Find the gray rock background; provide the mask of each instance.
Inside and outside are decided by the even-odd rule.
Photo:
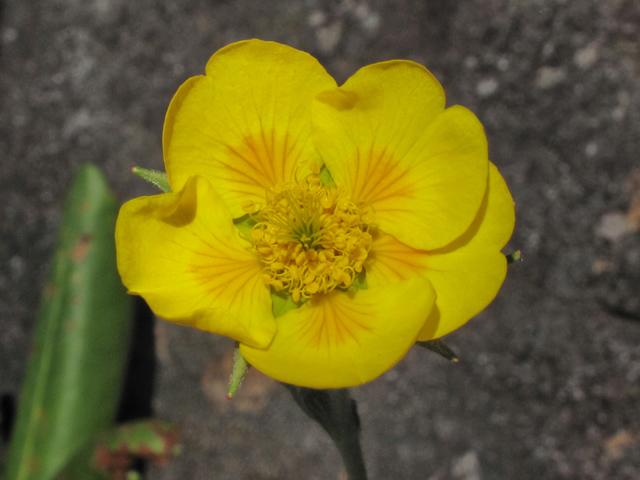
[[[89,160],[101,166],[122,201],[154,191],[129,173],[133,165],[162,169],[160,138],[164,112],[175,90],[187,77],[201,73],[211,53],[232,41],[253,37],[282,42],[314,54],[340,83],[366,63],[404,57],[427,65],[444,86],[450,104],[461,103],[475,112],[486,127],[492,158],[507,180],[517,204],[517,227],[508,250],[523,249],[524,262],[511,267],[504,289],[488,309],[446,340],[463,360],[456,366],[426,351],[412,349],[404,361],[377,380],[354,389],[363,422],[363,446],[372,479],[487,480],[640,479],[640,55],[640,4],[634,0],[305,0],[182,0],[0,0],[0,394],[19,394],[39,297],[65,194],[76,167]],[[182,425],[184,452],[166,468],[150,468],[149,479],[346,479],[336,451],[321,429],[303,416],[283,388],[254,371],[231,403],[224,398],[232,345],[229,340],[159,321],[156,326],[158,369],[154,405],[157,414]]]

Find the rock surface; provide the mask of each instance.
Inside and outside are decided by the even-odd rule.
[[[64,199],[73,171],[86,160],[100,165],[123,201],[154,190],[129,173],[132,166],[162,169],[161,132],[164,113],[175,90],[188,77],[200,73],[212,52],[232,41],[254,37],[278,41],[311,52],[340,83],[364,64],[403,57],[425,64],[443,84],[450,104],[463,104],[476,113],[486,127],[491,156],[507,180],[517,204],[517,228],[507,250],[523,249],[524,262],[513,265],[504,288],[492,306],[446,340],[462,359],[455,366],[426,351],[413,349],[402,363],[376,381],[354,389],[363,422],[363,444],[371,479],[417,479],[628,480],[640,478],[640,266],[640,6],[632,0],[477,0],[472,1],[288,0],[138,0],[0,0],[0,395],[18,395],[38,302]],[[322,430],[304,417],[281,387],[254,371],[231,403],[224,398],[231,341],[158,321],[156,325],[158,368],[154,406],[157,414],[182,425],[184,450],[168,467],[149,471],[152,479],[346,479],[336,452]]]

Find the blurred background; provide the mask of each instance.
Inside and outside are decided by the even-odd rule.
[[[464,327],[444,339],[462,359],[456,366],[425,350],[412,349],[401,363],[378,379],[351,391],[359,403],[364,453],[372,479],[485,480],[640,479],[640,99],[640,4],[635,0],[237,0],[0,0],[0,359],[1,455],[5,452],[15,403],[20,391],[41,291],[67,190],[75,170],[91,160],[103,170],[121,201],[157,191],[129,172],[133,166],[163,170],[161,144],[162,120],[172,95],[186,78],[203,72],[207,58],[230,42],[254,37],[284,43],[315,55],[340,84],[363,65],[395,58],[411,59],[427,66],[443,84],[450,105],[464,104],[479,116],[488,134],[491,160],[500,168],[516,200],[517,225],[506,252],[522,249],[524,261],[511,266],[506,283],[494,303]],[[346,479],[336,449],[322,430],[299,411],[286,391],[270,379],[253,370],[232,402],[224,398],[233,355],[231,340],[147,317],[140,307],[133,385],[137,385],[121,418],[152,412],[183,427],[183,452],[165,468],[150,467],[148,480],[250,479]]]

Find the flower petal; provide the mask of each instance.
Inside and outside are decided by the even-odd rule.
[[[403,280],[418,277],[426,277],[428,268],[429,252],[415,249],[404,244],[391,235],[376,231],[373,236],[372,246],[365,264],[367,284],[369,288],[374,288],[393,284]]]
[[[442,247],[464,233],[476,215],[484,194],[488,172],[487,142],[482,125],[472,113],[463,107],[457,106],[444,110],[445,99],[441,86],[424,67],[409,61],[391,61],[362,68],[341,87],[318,95],[313,107],[314,142],[337,185],[345,186],[354,200],[372,205],[376,214],[376,222],[381,229],[414,248],[431,249]]]
[[[486,307],[496,296],[505,279],[507,268],[506,258],[500,251],[510,238],[515,224],[515,213],[513,199],[503,178],[495,166],[491,163],[488,192],[478,215],[467,232],[451,244],[441,249],[429,252],[427,277],[432,283],[438,295],[437,304],[419,338],[422,341],[440,337],[458,328]],[[434,332],[433,325],[438,325]]]
[[[165,164],[172,190],[180,190],[191,175],[200,175],[212,182],[235,218],[245,215],[240,205],[245,201],[264,202],[265,189],[281,182],[291,181],[299,163],[315,161],[318,165],[322,165],[311,138],[310,111],[312,98],[321,91],[336,87],[335,82],[315,59],[306,53],[276,43],[251,40],[232,44],[220,50],[212,56],[206,67],[206,76],[193,77],[183,84],[172,100],[166,116],[163,137]]]
[[[436,306],[431,313],[430,318],[420,335],[419,340],[428,340],[442,336],[458,328],[483,309],[493,300],[504,280],[506,273],[506,260],[500,250],[510,238],[515,220],[513,201],[505,182],[495,166],[490,164],[489,187],[478,215],[467,232],[451,244],[439,250],[427,251],[416,250],[402,243],[390,235],[380,234],[375,236],[365,268],[369,287],[375,288],[418,276],[426,277],[430,280],[437,294]]]
[[[375,378],[397,363],[414,343],[419,332],[433,307],[435,293],[429,282],[421,278],[415,278],[386,287],[346,293],[338,291],[316,296],[301,307],[277,318],[278,330],[271,345],[263,350],[241,345],[239,349],[248,362],[267,375],[284,382],[312,388],[340,388],[362,384]]]
[[[118,267],[123,281],[130,293],[142,295],[157,315],[168,320],[228,336],[241,342],[257,346],[267,346],[275,333],[276,326],[271,307],[270,292],[260,278],[262,268],[257,255],[249,251],[232,222],[230,213],[209,182],[200,177],[191,177],[180,192],[134,199],[123,205],[117,221],[116,234]]]

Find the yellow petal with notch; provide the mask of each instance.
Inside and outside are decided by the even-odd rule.
[[[477,213],[484,195],[488,171],[488,158],[486,136],[478,119],[467,108],[456,106],[444,110],[445,98],[440,83],[423,67],[410,61],[390,61],[362,68],[341,87],[318,95],[313,107],[314,143],[337,184],[346,188],[353,200],[373,206],[379,228],[415,249],[436,249],[448,244],[467,230]]]
[[[427,340],[440,337],[460,327],[486,307],[496,296],[506,277],[507,267],[506,257],[500,251],[511,237],[515,223],[515,212],[513,199],[503,178],[496,167],[491,163],[488,190],[478,215],[467,232],[451,244],[441,249],[429,252],[428,265],[426,277],[431,281],[438,295],[438,300],[429,320],[420,335],[419,340]]]
[[[282,382],[313,388],[341,388],[362,384],[379,376],[398,362],[415,342],[418,334],[422,329],[435,301],[435,293],[428,280],[421,278],[415,278],[386,287],[346,293],[336,291],[323,295],[318,295],[299,308],[277,318],[278,330],[271,344],[265,349],[257,349],[244,345],[240,345],[241,352],[248,362],[264,373]]]
[[[314,58],[305,53],[284,45],[256,40],[233,43],[215,53],[206,65],[206,76],[193,77],[182,85],[172,100],[166,116],[163,137],[165,165],[172,190],[180,190],[191,175],[200,175],[212,182],[235,219],[245,214],[241,207],[244,202],[264,203],[265,189],[292,180],[299,164],[322,163],[312,142],[310,118],[311,101],[319,92],[336,87],[335,82]]]
[[[430,318],[420,335],[419,340],[428,340],[442,336],[460,327],[489,304],[496,295],[504,280],[506,273],[506,259],[500,251],[509,239],[513,230],[515,219],[513,201],[505,182],[495,166],[491,163],[488,188],[480,210],[467,232],[451,244],[441,249],[430,251],[416,250],[402,243],[390,235],[380,234],[375,236],[365,268],[369,287],[379,287],[417,276],[429,278],[437,294],[436,306],[431,313]]]
[[[260,347],[268,345],[275,333],[276,325],[272,312],[270,294],[260,277],[262,267],[257,256],[249,250],[247,242],[241,239],[238,229],[234,226],[228,209],[208,181],[200,177],[191,177],[179,192],[138,198],[125,203],[121,209],[116,226],[117,260],[122,280],[130,293],[142,296],[158,316],[167,320],[228,336],[244,343]]]

